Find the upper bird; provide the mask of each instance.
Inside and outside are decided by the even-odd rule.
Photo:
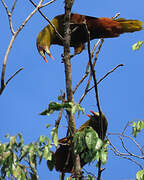
[[[127,20],[123,18],[121,18],[114,20],[110,18],[102,17],[104,18],[99,18],[88,16],[77,14],[71,14],[70,24],[71,32],[71,39],[70,46],[75,48],[74,49],[74,54],[78,54],[81,53],[84,48],[84,45],[87,41],[87,37],[85,25],[85,22],[90,33],[90,40],[92,40],[98,38],[107,38],[118,37],[120,34],[128,32],[133,32],[142,30],[142,21],[136,20]],[[45,52],[53,59],[49,49],[52,43],[53,44],[63,45],[63,42],[56,33],[53,27],[49,24],[38,34],[37,39],[37,48],[40,54],[44,59],[47,62],[45,55]],[[51,22],[55,27],[59,33],[63,38],[64,34],[64,14],[57,16],[53,18]]]

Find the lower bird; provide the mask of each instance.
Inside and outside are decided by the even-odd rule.
[[[90,33],[90,40],[96,39],[99,38],[110,38],[117,37],[121,34],[126,33],[131,33],[133,32],[142,30],[142,21],[136,20],[129,20],[122,18],[121,18],[114,20],[115,19],[105,17],[101,18],[94,17],[83,15],[77,14],[73,14],[72,12],[70,20],[71,36],[70,46],[75,48],[74,49],[74,54],[78,54],[82,52],[85,46],[83,45],[88,41],[86,27],[87,25],[87,28]],[[39,33],[37,39],[37,43],[36,41],[38,51],[47,63],[47,58],[46,60],[45,53],[46,53],[53,59],[54,59],[51,54],[49,49],[52,44],[57,44],[63,46],[63,42],[59,37],[52,26],[49,24],[40,32]],[[64,37],[64,14],[57,16],[53,18],[51,22],[55,27],[59,34],[63,37]]]
[[[59,148],[57,149],[55,153],[53,153],[53,158],[55,162],[55,166],[56,170],[65,173],[72,173],[74,169],[74,162],[71,147],[71,145],[73,137],[68,136],[68,137],[63,138],[59,140],[59,144],[60,144]],[[103,113],[100,120],[99,115],[99,113],[97,112],[89,111],[93,114],[91,115],[87,115],[91,118],[88,120],[83,124],[82,124],[78,130],[78,132],[81,132],[85,130],[85,128],[91,127],[92,128],[96,131],[99,137],[103,140],[105,139],[108,123],[106,118],[104,114]],[[81,157],[81,152],[80,155],[80,163],[82,168],[86,163],[83,157]],[[85,147],[84,151],[86,152],[84,153],[89,153],[88,150],[89,149]]]

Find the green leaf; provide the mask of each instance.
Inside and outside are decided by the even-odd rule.
[[[55,111],[59,111],[62,107],[63,109],[63,104],[61,104],[56,102],[53,102],[49,103],[48,109],[47,109],[40,113],[40,115],[45,115],[49,116],[51,114]]]
[[[11,136],[10,139],[10,146],[13,146],[16,142],[16,136]]]
[[[136,124],[136,122],[132,122],[132,134],[135,138],[139,132],[143,129],[144,129],[144,120],[139,120],[139,122],[138,120]]]
[[[46,128],[49,128],[51,125],[52,124],[46,124]]]
[[[72,113],[70,114],[75,114],[78,110],[78,116],[82,110],[83,115],[85,111],[84,108],[81,107],[80,104],[76,104],[71,102],[68,103],[65,103],[64,105],[66,110],[70,112]]]
[[[136,175],[137,180],[144,180],[144,169],[142,170],[137,172]]]
[[[13,176],[17,179],[22,179],[20,178],[21,176],[21,170],[20,166],[16,166],[16,167],[13,171]]]
[[[96,132],[92,130],[88,132],[87,132],[85,136],[85,141],[88,148],[90,150],[94,148],[95,148],[97,139],[96,134]]]
[[[50,151],[48,146],[45,146],[44,148],[44,152],[43,156],[46,160],[50,160],[51,162],[52,159],[52,155],[51,151]]]
[[[143,43],[143,41],[138,41],[138,42],[132,45],[132,48],[135,52],[135,50],[139,50],[141,47]]]
[[[25,173],[22,169],[21,175],[21,179],[19,180],[25,180],[26,178],[26,171]]]
[[[52,139],[55,146],[57,147],[58,145],[58,138],[57,131],[57,127],[54,127],[51,132]]]
[[[103,165],[104,164],[106,163],[108,158],[108,154],[107,151],[103,150],[101,150],[100,153],[100,159]]]
[[[52,171],[55,166],[55,162],[56,164],[55,159],[52,155],[52,160],[47,160],[47,165],[50,171]]]
[[[96,144],[95,149],[98,150],[102,147],[103,143],[103,142],[99,137],[96,142]]]
[[[17,136],[20,138],[20,145],[24,145],[24,141],[22,136],[19,132]]]
[[[38,180],[38,178],[37,174],[33,172],[32,174],[30,171],[31,180]]]
[[[88,175],[87,178],[87,180],[95,180],[95,178],[90,175]]]
[[[135,127],[136,126],[136,122],[132,121],[132,127]]]
[[[47,137],[45,136],[40,136],[39,141],[41,143],[45,143],[43,142],[47,141]]]
[[[136,138],[138,132],[137,131],[136,127],[133,127],[132,130],[132,135]]]

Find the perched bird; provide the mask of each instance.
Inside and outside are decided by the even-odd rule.
[[[74,163],[71,148],[72,137],[66,137],[59,140],[60,146],[56,151],[54,155],[53,155],[55,159],[55,166],[56,170],[65,173],[67,172],[72,173],[73,171]],[[89,111],[94,115],[87,115],[91,118],[88,120],[83,124],[82,124],[78,130],[80,132],[84,130],[85,128],[90,127],[92,127],[98,134],[100,138],[101,134],[101,130],[103,133],[102,140],[104,140],[106,133],[108,124],[106,119],[104,115],[102,113],[102,118],[101,116],[102,122],[102,131],[100,127],[101,127],[99,116],[99,113],[97,112]],[[81,167],[83,167],[86,163],[82,157],[81,158],[81,153],[80,155],[80,159]],[[87,147],[85,150],[86,151],[88,151]]]
[[[70,46],[75,48],[74,49],[74,54],[78,54],[82,52],[84,48],[84,45],[87,41],[87,37],[85,25],[84,23],[86,23],[88,30],[90,33],[90,40],[92,40],[98,38],[107,38],[118,37],[120,34],[128,32],[133,32],[142,30],[142,22],[138,20],[128,20],[121,18],[114,20],[113,19],[104,17],[105,18],[99,18],[88,16],[77,14],[71,14],[70,24],[71,32],[71,39]],[[37,43],[37,48],[40,54],[44,59],[47,62],[45,55],[45,52],[53,59],[49,49],[52,44],[56,44],[61,45],[63,46],[63,42],[59,37],[52,26],[49,23],[38,35],[37,40],[36,45]],[[64,36],[64,14],[57,16],[53,18],[51,22],[62,37]]]

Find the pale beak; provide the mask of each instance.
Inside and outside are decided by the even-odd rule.
[[[54,59],[51,54],[48,47],[47,46],[44,48],[43,48],[39,46],[38,49],[38,50],[40,54],[44,59],[47,64],[48,64],[48,62],[45,56],[45,51],[50,57],[50,58],[54,60]]]
[[[48,47],[46,45],[45,51],[50,57],[51,58],[54,60],[54,59],[51,54]]]
[[[40,51],[39,52],[42,57],[43,57],[47,64],[48,64],[48,62],[43,51],[44,50]]]

